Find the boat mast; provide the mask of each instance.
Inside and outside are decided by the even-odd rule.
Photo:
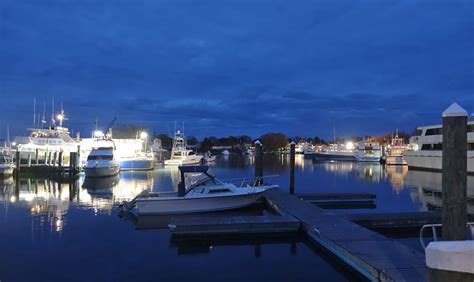
[[[36,126],[36,98],[34,98],[33,113],[33,127]]]

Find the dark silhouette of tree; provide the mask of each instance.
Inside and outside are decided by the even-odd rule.
[[[154,137],[160,139],[162,144],[162,148],[167,150],[171,150],[172,148],[172,138],[167,135],[162,133]]]
[[[266,151],[271,152],[277,151],[288,146],[289,142],[288,143],[288,138],[285,134],[281,133],[268,133],[261,136],[260,139]]]

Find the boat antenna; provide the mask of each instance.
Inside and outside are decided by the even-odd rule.
[[[333,132],[334,144],[336,144],[336,137],[335,128],[335,124],[333,124]]]
[[[33,126],[37,125],[36,124],[36,98],[34,98],[33,113]]]
[[[46,124],[45,116],[46,104],[44,99],[43,108],[43,114],[41,122],[42,123],[42,127],[43,129],[45,124]]]
[[[10,133],[9,124],[7,124],[7,146],[10,147]]]
[[[51,127],[54,127],[54,122],[55,124],[54,117],[54,95],[52,98],[51,116]]]

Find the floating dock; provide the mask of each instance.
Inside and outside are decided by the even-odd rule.
[[[349,220],[326,211],[295,196],[289,195],[277,189],[272,189],[264,193],[267,204],[283,215],[290,215],[300,221],[302,229],[311,240],[333,255],[338,258],[370,280],[375,281],[426,281],[427,279],[424,255],[380,234],[365,228]]]
[[[274,216],[269,215],[265,216],[243,216],[221,217],[206,217],[184,218],[172,218],[170,223],[168,226],[173,235],[184,236],[209,235],[226,235],[259,234],[268,234],[298,232],[300,225],[300,221],[289,215],[279,216]]]

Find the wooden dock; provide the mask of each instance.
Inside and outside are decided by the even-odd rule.
[[[272,234],[279,233],[285,233],[298,232],[300,225],[300,221],[289,215],[277,216],[266,215],[264,216],[242,216],[220,217],[205,217],[183,218],[172,218],[168,226],[174,236],[221,235],[263,234],[268,233]]]
[[[311,240],[372,281],[426,281],[427,279],[424,255],[380,234],[376,233],[340,216],[335,215],[297,197],[289,195],[277,189],[273,189],[265,192],[266,203],[283,215],[290,215],[301,221],[302,229]]]
[[[371,209],[376,208],[375,200],[377,195],[370,193],[327,193],[325,194],[296,194],[297,197],[301,199],[309,202],[318,206],[318,207],[330,209],[354,209],[358,208]]]

